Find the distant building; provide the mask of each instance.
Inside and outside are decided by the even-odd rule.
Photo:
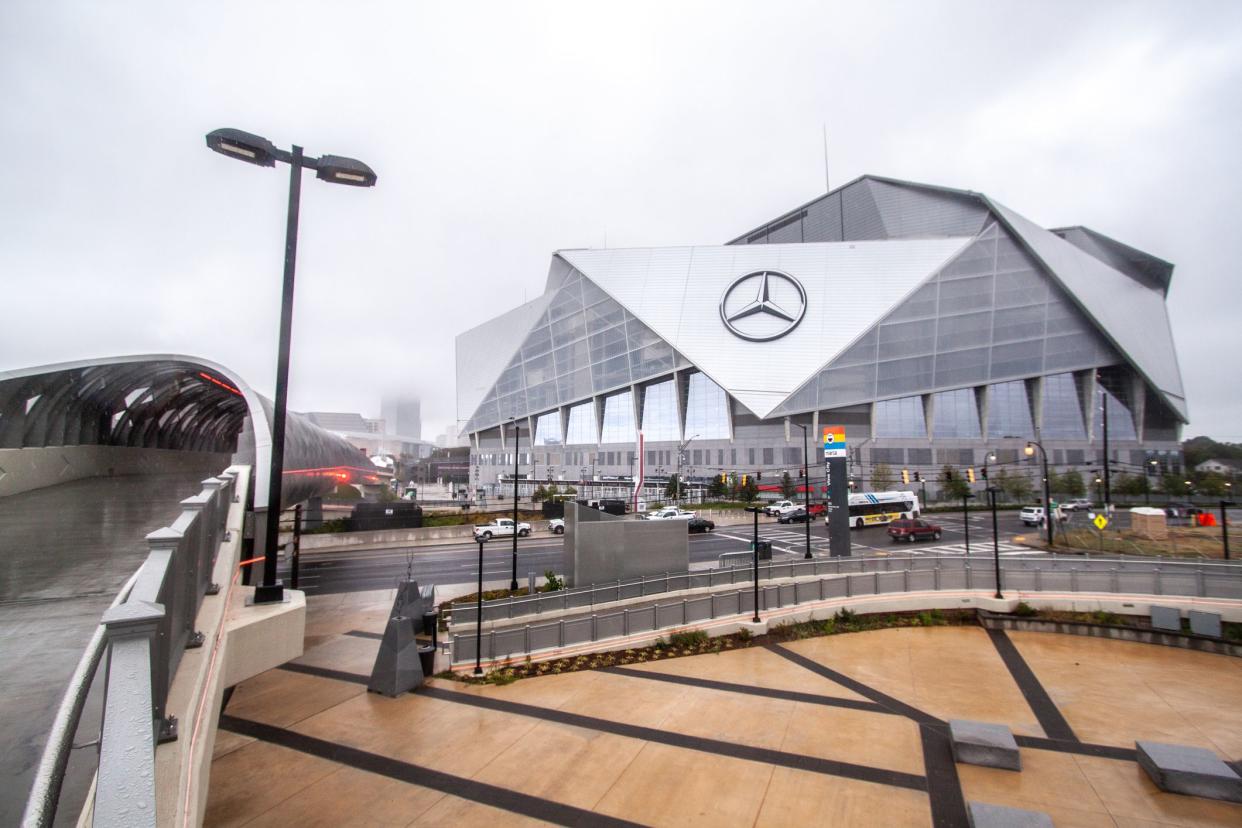
[[[421,441],[422,430],[421,415],[421,403],[420,398],[405,396],[382,397],[381,404],[381,416],[387,434]]]
[[[1213,458],[1203,461],[1195,466],[1195,471],[1201,473],[1211,472],[1227,476],[1233,476],[1237,474],[1242,464],[1234,460]]]
[[[346,412],[307,412],[305,416],[314,424],[343,438],[368,456],[385,455],[421,458],[428,456],[433,448],[431,444],[414,436],[402,434],[392,434],[386,426],[388,421],[384,418],[377,419],[367,418],[358,413]],[[417,414],[417,402],[414,408]]]

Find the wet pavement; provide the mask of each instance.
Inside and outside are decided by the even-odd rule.
[[[64,689],[100,617],[122,585],[146,558],[145,534],[170,523],[179,513],[178,501],[199,492],[202,480],[220,469],[206,468],[188,473],[86,479],[0,499],[0,665],[4,666],[0,687],[0,774],[6,781],[0,797],[0,825],[18,825],[46,737]],[[94,767],[94,749],[74,750],[57,824],[69,824],[76,818]],[[87,742],[97,737],[101,694],[93,689],[76,742]]]

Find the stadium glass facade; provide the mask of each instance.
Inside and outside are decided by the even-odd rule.
[[[866,176],[717,247],[558,251],[554,256],[543,296],[458,337],[458,406],[471,447],[472,481],[483,487],[512,475],[515,428],[521,476],[533,480],[592,481],[619,494],[637,477],[656,483],[677,470],[698,484],[722,473],[764,473],[764,482],[798,474],[803,458],[802,426],[844,425],[853,480],[861,490],[872,489],[876,466],[922,472],[933,495],[944,468],[980,467],[996,451],[995,465],[1027,470],[1020,449],[1032,438],[1042,442],[1054,467],[1090,476],[1103,462],[1103,407],[1108,406],[1108,449],[1115,472],[1177,471],[1186,404],[1164,303],[1173,266],[1083,227],[1044,230],[982,194]]]

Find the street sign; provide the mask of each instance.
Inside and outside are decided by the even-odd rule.
[[[824,459],[837,458],[847,458],[847,452],[845,430],[843,426],[824,426],[822,435],[824,455]]]
[[[1093,522],[1098,530],[1103,531],[1109,522],[1108,518],[1102,514],[1098,514],[1095,518]]]

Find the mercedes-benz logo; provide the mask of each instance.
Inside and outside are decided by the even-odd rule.
[[[790,275],[774,270],[765,270],[749,273],[738,278],[727,288],[720,302],[720,312],[723,323],[735,336],[751,341],[767,341],[781,338],[798,326],[806,311],[806,293],[800,282]]]

